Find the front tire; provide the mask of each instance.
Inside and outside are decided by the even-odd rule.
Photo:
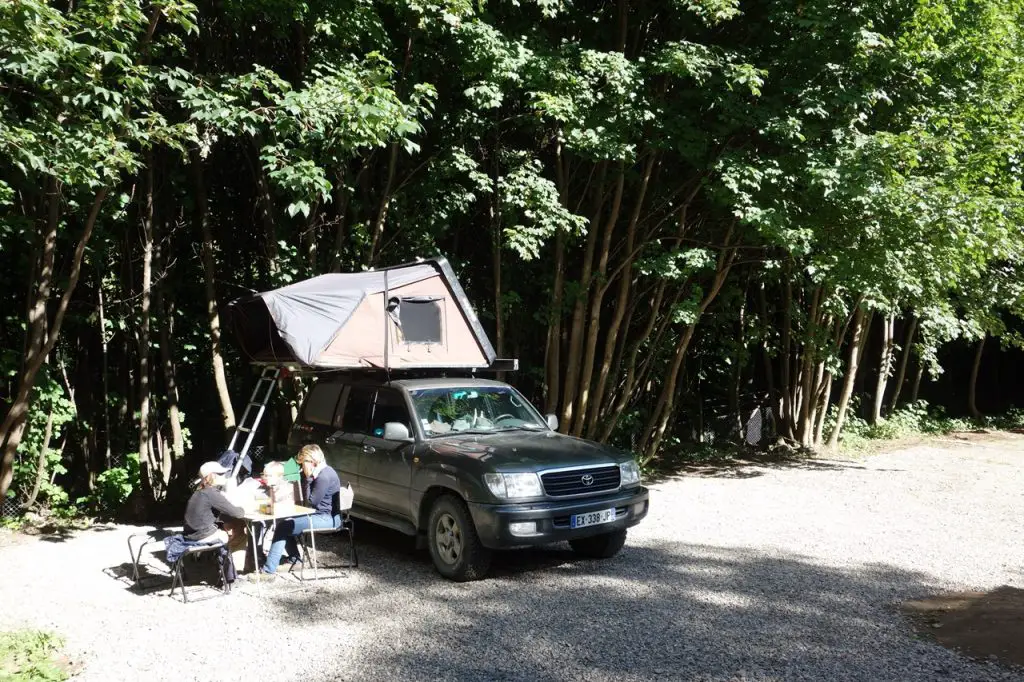
[[[605,559],[613,557],[621,550],[625,543],[627,535],[627,529],[623,529],[570,541],[571,548],[578,556],[595,559]]]
[[[453,495],[443,495],[435,501],[430,512],[427,529],[427,543],[434,565],[440,574],[453,581],[462,582],[481,579],[487,574],[493,554],[480,541],[471,517],[465,504],[461,499]]]

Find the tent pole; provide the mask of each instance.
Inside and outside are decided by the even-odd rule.
[[[384,297],[385,301],[384,330],[384,367],[388,384],[390,382],[389,353],[389,326],[388,322],[389,314],[389,294],[388,271],[385,267],[383,271],[384,275]]]

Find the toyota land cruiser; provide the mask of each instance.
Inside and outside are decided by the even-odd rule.
[[[517,390],[505,383],[484,379],[431,378],[386,379],[355,375],[322,377],[311,389],[288,438],[291,450],[310,442],[322,446],[329,464],[352,484],[355,494],[352,516],[401,531],[426,543],[436,569],[449,580],[464,581],[482,578],[489,568],[492,550],[567,541],[579,556],[608,559],[623,547],[629,527],[639,523],[648,512],[648,490],[641,485],[638,465],[630,454],[605,445],[560,434],[553,414],[545,419]]]

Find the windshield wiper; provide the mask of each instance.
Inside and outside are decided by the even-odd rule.
[[[517,425],[504,427],[499,427],[499,430],[503,431],[510,430],[522,430],[537,431],[542,430],[546,427],[535,424],[525,423]]]

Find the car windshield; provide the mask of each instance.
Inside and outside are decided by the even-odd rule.
[[[535,410],[523,397],[508,386],[483,386],[479,387],[452,387],[415,389],[409,391],[419,421],[428,437],[461,432],[491,432],[522,429],[531,430],[542,430],[548,428]]]

